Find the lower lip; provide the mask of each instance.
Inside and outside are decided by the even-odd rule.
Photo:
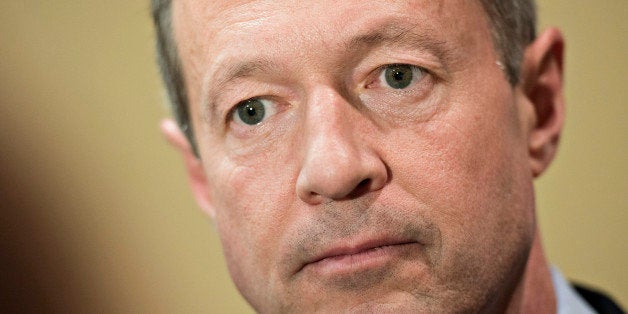
[[[420,250],[419,243],[403,243],[401,244],[387,245],[362,251],[352,254],[341,255],[325,258],[316,262],[306,265],[303,270],[309,270],[314,272],[320,276],[340,276],[382,267],[398,259],[402,256],[410,253],[414,250]]]

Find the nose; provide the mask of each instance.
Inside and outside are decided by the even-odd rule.
[[[309,204],[314,205],[333,200],[339,200],[357,197],[383,188],[388,180],[387,167],[370,143],[373,137],[369,132],[373,132],[374,128],[369,128],[364,126],[369,120],[339,94],[332,90],[324,90],[312,94],[308,99],[306,114],[305,129],[303,133],[303,142],[305,154],[296,185],[297,193],[300,199]]]

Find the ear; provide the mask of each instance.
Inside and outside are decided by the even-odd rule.
[[[160,128],[162,132],[165,136],[170,144],[176,148],[181,154],[184,160],[187,171],[189,183],[194,196],[197,203],[205,213],[206,212],[213,220],[215,213],[209,194],[208,183],[201,160],[195,155],[189,142],[175,121],[171,119],[166,119],[162,121]]]
[[[558,144],[564,121],[565,109],[563,90],[563,62],[564,40],[559,30],[553,28],[545,31],[531,44],[526,48],[522,64],[520,86],[524,95],[531,107],[528,121],[525,125],[528,135],[528,146],[530,165],[533,176],[538,177],[550,164],[557,150]]]

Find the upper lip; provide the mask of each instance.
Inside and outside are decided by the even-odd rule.
[[[399,245],[414,243],[418,243],[416,240],[407,238],[383,237],[385,238],[376,238],[360,242],[348,240],[341,241],[337,244],[333,245],[328,248],[321,250],[321,253],[315,254],[310,258],[299,268],[297,272],[300,271],[308,265],[313,264],[325,259],[339,256],[356,254],[380,247],[386,246]]]

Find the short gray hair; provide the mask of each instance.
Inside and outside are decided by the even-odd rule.
[[[514,86],[519,82],[520,66],[522,60],[525,47],[535,39],[536,35],[536,8],[534,0],[480,0],[489,19],[494,45],[499,54],[509,82]]]
[[[171,0],[151,0],[151,11],[156,33],[156,40],[157,60],[171,106],[171,110],[179,126],[186,136],[197,154],[190,118],[188,99],[181,66],[174,37],[172,25],[172,11]]]
[[[500,56],[505,73],[511,85],[515,86],[519,81],[520,65],[525,47],[535,39],[536,33],[536,9],[534,0],[480,0],[489,20],[494,44],[496,49]],[[173,0],[151,0],[151,10],[156,32],[157,57],[160,70],[169,98],[173,114],[181,129],[187,137],[196,153],[196,147],[190,120],[187,94],[172,28],[171,4]]]

